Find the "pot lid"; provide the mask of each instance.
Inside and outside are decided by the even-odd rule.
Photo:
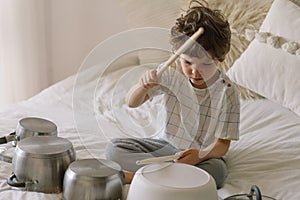
[[[24,118],[20,120],[18,126],[22,127],[22,128],[27,130],[30,131],[42,133],[49,133],[56,132],[57,130],[57,125],[50,121],[45,119],[32,117],[27,117],[29,118]]]
[[[73,150],[73,146],[71,142],[68,140],[64,138],[53,136],[32,136],[34,137],[29,137],[24,139],[19,142],[16,149],[15,154],[20,154],[24,156],[37,157],[42,158],[58,156],[62,156],[65,153],[69,153],[69,151]]]
[[[74,176],[82,178],[99,179],[105,178],[116,175],[117,173],[118,175],[121,170],[121,169],[120,165],[114,162],[109,160],[99,159],[94,159],[90,158],[92,159],[87,159],[79,160],[75,161],[69,165],[69,167],[68,171]]]

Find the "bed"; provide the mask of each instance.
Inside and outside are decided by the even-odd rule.
[[[225,158],[229,169],[229,173],[224,186],[217,191],[220,198],[225,198],[233,194],[248,193],[251,185],[257,185],[263,194],[281,200],[293,200],[300,199],[300,193],[298,189],[300,182],[300,83],[299,77],[300,71],[300,11],[299,2],[285,0],[263,1],[230,0],[228,1],[211,1],[212,6],[222,9],[227,13],[232,25],[232,49],[224,65],[224,69],[228,75],[237,85],[241,93],[240,140],[233,142]],[[78,159],[91,158],[105,158],[104,153],[105,146],[110,139],[117,137],[126,137],[130,136],[141,137],[147,136],[152,129],[156,130],[160,124],[159,105],[159,98],[147,103],[140,108],[131,110],[125,107],[122,98],[130,85],[137,81],[137,74],[150,67],[168,58],[168,51],[161,51],[168,48],[168,44],[164,42],[167,29],[151,27],[152,33],[161,39],[158,43],[150,43],[151,48],[141,51],[139,47],[150,44],[141,43],[135,49],[124,49],[106,61],[102,59],[104,47],[121,44],[122,36],[137,38],[149,29],[137,29],[137,31],[120,34],[100,44],[88,55],[77,73],[53,85],[27,100],[1,108],[0,113],[0,136],[5,136],[16,128],[18,121],[22,118],[30,116],[46,118],[56,123],[58,130],[58,135],[71,141],[75,149]],[[12,170],[12,163],[0,160],[0,199],[62,200],[62,194],[47,194],[35,192],[17,190],[9,187],[6,181]],[[127,4],[123,4],[129,13],[128,17],[132,22],[132,27],[142,27],[146,24],[154,25],[155,17],[143,20],[147,12],[136,13],[136,8],[141,1],[126,0]],[[162,5],[161,9],[168,8],[171,15],[176,15],[170,10],[177,8],[182,1],[178,1],[173,7],[169,5]],[[143,9],[152,9],[157,6],[145,0]],[[2,152],[12,147],[8,145],[0,145]],[[130,185],[126,185],[124,191],[125,197]],[[137,16],[142,22],[132,20]],[[162,27],[169,23],[156,25]],[[162,46],[159,50],[152,50]],[[159,23],[164,21],[162,17]]]

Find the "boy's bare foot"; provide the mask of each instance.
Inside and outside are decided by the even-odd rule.
[[[122,171],[124,172],[125,180],[125,184],[131,184],[132,180],[133,180],[134,174],[133,172],[126,171]]]

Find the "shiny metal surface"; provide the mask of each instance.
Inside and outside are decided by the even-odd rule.
[[[87,200],[110,199],[122,199],[123,194],[123,174],[119,165],[115,162],[101,159],[86,159],[82,160],[78,160],[72,163],[67,170],[64,177],[63,188],[63,200],[80,200],[84,199]]]
[[[274,198],[263,195],[262,194],[258,186],[256,185],[252,185],[250,189],[250,190],[249,194],[239,194],[228,197],[223,200],[277,200],[275,199]]]
[[[4,144],[7,143],[12,142],[13,146],[16,146],[18,141],[25,138],[35,136],[57,136],[57,126],[52,122],[48,120],[40,118],[32,117],[28,117],[20,120],[15,131],[6,136],[0,138],[0,144]]]
[[[54,123],[50,121],[45,119],[32,117],[27,117],[29,118],[24,118],[20,120],[17,126],[16,130],[17,140],[23,139],[27,137],[36,136],[46,135],[51,136],[57,136],[57,127]]]
[[[32,191],[42,192],[47,193],[58,193],[62,192],[63,186],[63,180],[65,172],[70,164],[76,159],[76,155],[71,142],[66,139],[58,137],[52,136],[37,136],[35,137],[31,137],[21,140],[16,148],[12,162],[13,166],[13,174],[16,175],[11,177],[7,180],[14,186],[19,187],[24,187],[25,190]]]
[[[58,156],[62,156],[66,154],[69,154],[71,150],[73,145],[72,144],[69,140],[59,137],[51,136],[36,136],[34,137],[26,138],[19,142],[17,147],[16,150],[16,154],[29,157],[44,158],[52,158]]]
[[[0,144],[4,144],[1,146],[5,149],[1,151],[0,152],[0,160],[11,163],[14,154],[15,148],[17,144],[20,139],[24,139],[28,137],[37,136],[57,136],[57,126],[52,122],[48,120],[40,118],[31,117],[27,117],[20,120],[17,126],[16,131],[4,137],[5,141],[6,142],[0,142]]]

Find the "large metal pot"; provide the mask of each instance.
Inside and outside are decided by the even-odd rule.
[[[32,117],[28,117],[20,120],[18,124],[15,132],[13,132],[6,136],[0,138],[0,144],[2,144],[7,143],[12,141],[14,142],[14,146],[16,146],[16,142],[27,137],[36,136],[57,136],[57,126],[52,122],[48,120],[41,118]]]
[[[64,177],[63,190],[63,200],[95,200],[110,199],[114,200],[118,199],[122,199],[123,193],[124,176],[120,166],[116,163],[112,161],[105,160],[99,159],[86,159],[82,160],[78,160],[70,164],[70,165],[66,172]]]
[[[63,138],[52,136],[38,136],[22,139],[18,144],[14,153],[12,164],[13,164],[13,174],[7,179],[7,183],[11,186],[26,190],[48,193],[59,193],[62,191],[64,174],[70,163],[76,159],[76,155],[71,142]]]

